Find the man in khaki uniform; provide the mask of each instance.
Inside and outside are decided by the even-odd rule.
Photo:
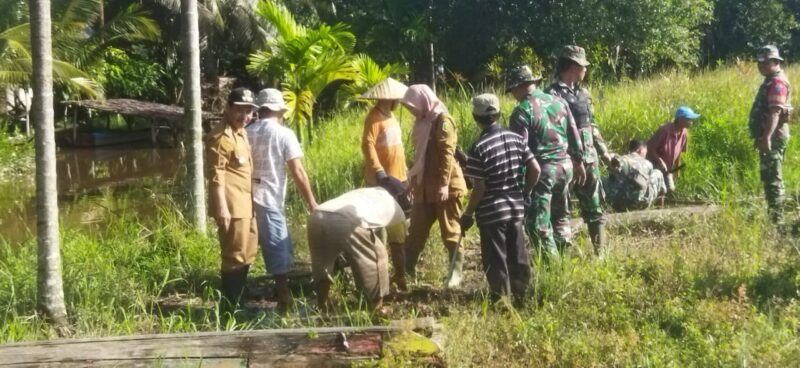
[[[406,242],[406,272],[414,276],[416,266],[433,224],[438,221],[443,242],[449,253],[449,257],[454,263],[453,271],[446,283],[449,287],[455,287],[459,285],[461,278],[462,255],[458,249],[461,232],[459,221],[463,210],[462,198],[467,192],[466,183],[461,169],[455,157],[457,145],[457,131],[456,124],[444,105],[426,85],[412,85],[408,89],[401,103],[416,117],[412,137],[415,148],[415,162],[409,173],[409,182],[414,198],[408,238]]]
[[[252,92],[244,88],[237,88],[230,93],[222,122],[211,131],[206,138],[206,149],[209,185],[210,215],[217,221],[221,250],[221,287],[223,296],[232,304],[238,303],[245,287],[250,266],[255,260],[258,248],[257,227],[253,214],[252,193],[252,164],[250,148],[244,127],[256,107]]]

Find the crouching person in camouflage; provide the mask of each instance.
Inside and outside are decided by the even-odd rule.
[[[750,133],[760,154],[760,174],[771,219],[774,223],[780,225],[783,220],[782,216],[785,191],[783,179],[783,164],[785,151],[789,141],[789,118],[792,108],[790,104],[790,86],[788,78],[781,68],[781,64],[784,60],[775,46],[765,46],[758,52],[758,67],[760,72],[765,78],[756,96],[751,109],[749,124]]]
[[[566,102],[560,98],[549,95],[537,88],[537,83],[541,81],[541,77],[534,77],[529,66],[519,66],[510,70],[506,82],[507,90],[519,103],[512,112],[509,124],[511,131],[521,135],[535,157],[541,168],[540,178],[529,201],[530,205],[526,212],[527,222],[526,227],[537,245],[552,255],[558,255],[558,246],[563,247],[568,244],[571,236],[569,220],[569,184],[573,181],[578,185],[583,185],[585,178],[585,171],[582,161],[583,152],[577,128]]]
[[[647,146],[644,141],[637,139],[630,141],[628,154],[621,156],[614,157],[609,166],[609,176],[605,181],[606,199],[616,211],[624,211],[648,208],[661,195],[666,193],[666,186],[662,172],[654,168],[651,162],[646,159],[647,153]]]

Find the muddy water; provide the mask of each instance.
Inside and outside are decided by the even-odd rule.
[[[185,173],[181,150],[135,146],[121,146],[95,149],[77,149],[61,150],[57,155],[57,167],[60,215],[62,228],[93,230],[101,228],[109,212],[120,206],[131,206],[144,215],[149,211],[155,211],[155,204],[148,200],[154,192],[174,190],[176,183]],[[36,211],[34,179],[30,177],[0,182],[0,242],[5,241],[13,245],[24,242],[32,238],[36,230]],[[123,198],[129,199],[122,204],[116,199]]]

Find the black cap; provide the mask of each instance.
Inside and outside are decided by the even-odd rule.
[[[257,108],[257,106],[254,102],[254,96],[252,92],[248,89],[243,87],[239,87],[232,90],[228,96],[227,100],[228,104],[250,106]]]

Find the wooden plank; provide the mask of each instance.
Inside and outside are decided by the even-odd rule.
[[[67,362],[46,363],[46,367],[51,368],[76,368],[80,367],[105,368],[117,368],[121,367],[130,368],[150,368],[154,367],[171,368],[233,368],[248,367],[248,360],[240,358],[220,359],[193,359],[153,359],[131,360],[91,360]],[[15,368],[40,368],[43,364],[23,364],[21,365],[14,365]]]
[[[78,363],[77,365],[94,365],[103,362],[127,362],[160,360],[169,361],[208,359],[226,361],[225,359],[248,359],[254,356],[286,357],[291,356],[330,357],[339,356],[372,358],[379,357],[383,341],[394,334],[436,324],[431,318],[389,326],[291,329],[200,333],[192,334],[146,335],[89,339],[59,340],[24,343],[0,346],[0,367],[68,363]],[[349,348],[343,349],[340,334],[346,336]]]

